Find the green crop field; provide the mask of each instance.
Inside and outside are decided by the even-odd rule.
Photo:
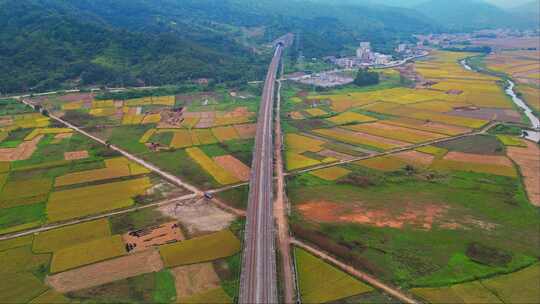
[[[224,230],[222,231],[203,236],[188,240],[170,244],[162,245],[159,248],[160,253],[166,266],[170,267],[174,266],[185,265],[204,262],[230,256],[234,254],[240,250],[240,242],[232,232],[228,230]]]
[[[360,294],[370,292],[373,288],[361,282],[356,279],[319,259],[302,249],[294,248],[294,253],[296,260],[298,275],[299,286],[302,302],[309,303],[323,303],[330,302]]]
[[[384,279],[401,286],[440,286],[511,271],[533,263],[540,248],[535,240],[540,224],[537,212],[527,200],[520,180],[515,178],[484,174],[457,172],[442,173],[419,171],[411,173],[404,170],[385,173],[350,165],[346,169],[353,171],[346,177],[333,181],[315,178],[306,173],[289,179],[287,189],[289,198],[294,207],[291,223],[309,230],[302,235],[337,255],[347,254],[346,259],[351,255],[362,261],[369,261],[367,267]],[[342,252],[320,241],[323,235],[329,243],[340,244],[349,249]],[[511,256],[503,262],[490,262],[490,256]],[[486,248],[478,253],[470,248]],[[426,174],[432,175],[426,180]]]

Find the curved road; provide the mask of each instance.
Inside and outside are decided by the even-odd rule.
[[[259,113],[251,173],[250,186],[244,242],[239,303],[278,303],[277,284],[274,224],[272,200],[273,186],[273,144],[272,127],[275,84],[277,71],[283,50],[283,43],[278,43],[275,50],[274,55],[267,74],[263,91]]]

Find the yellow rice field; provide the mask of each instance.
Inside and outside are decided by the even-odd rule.
[[[298,153],[307,152],[305,151],[318,152],[323,149],[322,145],[326,144],[324,141],[305,136],[294,133],[289,133],[285,135],[285,146],[288,151],[294,151]]]
[[[82,223],[42,232],[35,235],[33,243],[33,252],[40,253],[53,252],[82,243],[97,239],[105,238],[111,235],[108,220],[106,219],[101,219],[93,221]]]
[[[410,129],[404,127],[396,126],[380,123],[370,123],[366,124],[363,124],[347,126],[346,128],[352,130],[374,135],[406,142],[411,143],[420,143],[433,140],[444,138],[446,136],[439,134],[425,131]]]
[[[159,251],[163,259],[165,266],[169,267],[182,265],[186,265],[210,261],[230,256],[240,251],[240,242],[230,230],[223,230],[218,232],[179,242],[159,246]]]
[[[287,151],[285,155],[286,166],[287,170],[293,170],[314,166],[320,164],[321,162],[315,159],[310,158],[293,151]]]
[[[119,158],[109,159],[105,160],[105,168],[101,169],[88,170],[71,173],[61,176],[57,177],[55,181],[55,186],[57,187],[76,184],[85,183],[96,181],[116,178],[123,177],[131,175],[130,166],[130,162],[126,158],[120,157]]]
[[[315,117],[327,115],[327,112],[319,108],[310,108],[303,111],[307,113],[312,117]]]
[[[214,136],[211,130],[209,129],[197,129],[190,131],[195,134],[198,139],[198,140],[201,145],[212,144],[217,143],[218,141]]]
[[[73,130],[69,128],[37,128],[35,129],[34,129],[26,136],[24,140],[31,140],[40,135],[51,134],[52,134],[72,133],[74,131]]]
[[[55,273],[105,260],[123,255],[126,253],[124,244],[120,235],[116,235],[109,237],[93,240],[55,251],[51,263],[51,273]]]
[[[173,148],[183,148],[193,146],[191,133],[187,130],[183,130],[179,129],[181,130],[175,130],[174,133],[173,137],[171,141],[170,146]]]
[[[343,142],[355,145],[359,145],[372,147],[384,150],[389,150],[395,148],[400,147],[400,145],[386,142],[379,140],[375,138],[369,138],[365,136],[362,136],[354,132],[336,128],[331,129],[318,129],[313,131],[320,135]]]
[[[219,166],[199,148],[194,147],[186,149],[187,154],[203,168],[207,172],[220,184],[225,185],[240,182],[237,178],[232,175]]]
[[[346,124],[355,122],[357,123],[368,122],[372,122],[377,120],[377,119],[369,116],[353,112],[345,112],[336,116],[326,119],[329,121],[335,124]]]
[[[354,164],[385,172],[397,171],[404,168],[408,163],[399,158],[391,156],[381,156],[379,157],[371,158],[354,162]]]
[[[158,130],[154,129],[148,129],[139,140],[140,143],[147,143],[150,139],[156,132]]]
[[[212,128],[212,132],[215,137],[220,141],[218,142],[223,142],[231,140],[239,139],[239,136],[234,127],[230,126],[226,126],[228,127],[222,127]]]
[[[336,167],[333,167],[312,171],[311,174],[322,179],[329,181],[333,181],[341,178],[349,174],[351,171],[344,168],[339,167],[335,166]]]
[[[134,203],[132,199],[135,196],[144,194],[152,185],[148,177],[140,178],[100,185],[77,188],[61,191],[52,192],[49,197],[46,209],[47,216],[49,222],[55,222],[113,210],[128,207]]]

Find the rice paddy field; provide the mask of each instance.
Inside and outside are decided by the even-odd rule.
[[[161,96],[163,90],[157,95],[137,97],[137,95],[149,95],[145,92],[114,93],[102,94],[78,93],[43,97],[35,100],[53,113],[78,126],[83,127],[94,135],[158,166],[162,169],[176,175],[201,188],[212,188],[242,182],[234,176],[239,173],[228,165],[223,167],[213,161],[214,157],[229,157],[240,161],[243,166],[249,166],[251,162],[251,146],[255,135],[258,106],[257,86],[249,86],[245,91],[235,92],[219,88],[214,91],[196,91],[175,95]],[[119,179],[134,175],[127,172],[125,167],[109,168],[105,166],[89,172],[66,176],[58,181],[58,185],[67,186],[84,180],[99,179],[103,176]],[[42,135],[36,131],[28,137]],[[204,153],[193,152],[200,150]]]
[[[324,303],[331,302],[370,292],[373,288],[361,282],[310,254],[304,250],[298,248],[294,248],[294,253],[298,274],[298,284],[302,301],[306,303]]]
[[[427,57],[414,63],[415,72],[421,81],[409,86],[403,86],[396,78],[400,73],[381,73],[381,83],[376,86],[360,88],[351,85],[322,92],[310,91],[306,88],[287,83],[284,89],[283,122],[286,138],[286,158],[288,170],[298,170],[326,163],[321,157],[321,150],[326,155],[335,154],[339,160],[357,157],[359,153],[374,153],[394,150],[416,145],[440,141],[450,137],[466,134],[480,130],[493,120],[521,122],[520,115],[504,92],[504,88],[498,77],[466,70],[458,61],[477,55],[473,53],[434,51]],[[402,161],[396,158],[392,160],[395,166],[402,166]],[[508,171],[505,175],[516,175]],[[317,144],[309,146],[315,140]],[[483,167],[479,171],[486,171]]]
[[[487,69],[496,73],[502,73],[513,79],[517,84],[516,90],[521,96],[537,113],[540,112],[540,52],[537,50],[507,50],[505,51],[498,51],[485,57],[482,63]]]
[[[103,213],[132,206],[143,201],[147,203],[153,199],[146,191],[156,184],[164,183],[161,179],[151,175],[149,170],[120,156],[106,147],[68,129],[51,122],[49,118],[33,112],[29,107],[19,106],[17,100],[2,101],[7,110],[0,118],[3,135],[0,142],[0,234],[7,234],[38,227],[44,224]],[[124,194],[118,194],[119,188]]]
[[[540,284],[536,277],[519,289],[507,279],[524,271],[538,274],[537,268],[539,245],[535,239],[540,225],[537,210],[527,193],[531,182],[525,183],[519,166],[506,154],[511,149],[526,149],[524,142],[513,133],[497,132],[473,136],[468,134],[482,129],[494,120],[520,122],[519,115],[505,93],[499,77],[465,70],[458,61],[477,54],[436,51],[414,64],[420,82],[408,87],[384,78],[378,86],[362,88],[344,87],[320,93],[292,85],[285,86],[282,118],[284,127],[287,169],[292,172],[287,181],[287,194],[293,208],[289,219],[293,235],[385,281],[408,290],[426,303],[477,303],[510,301],[510,297],[518,298],[531,296],[527,286]],[[349,163],[301,173],[294,171],[320,165],[320,154],[328,155],[328,149]],[[502,300],[503,292],[486,287],[485,282],[499,279],[507,290],[515,290],[514,294]],[[314,108],[325,110],[325,116],[314,117],[305,110]],[[526,302],[538,302],[535,292]],[[327,288],[318,288],[319,293],[327,292]],[[462,134],[467,137],[449,140]]]

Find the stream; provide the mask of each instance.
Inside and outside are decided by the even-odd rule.
[[[510,80],[507,80],[508,84],[507,88],[505,89],[505,93],[510,96],[512,100],[524,113],[527,117],[531,123],[531,127],[536,130],[522,130],[523,134],[525,138],[535,142],[540,142],[540,119],[536,116],[534,114],[530,107],[519,97],[517,95],[514,90],[516,84]],[[466,70],[478,72],[471,67],[467,63],[465,59],[460,62]]]

